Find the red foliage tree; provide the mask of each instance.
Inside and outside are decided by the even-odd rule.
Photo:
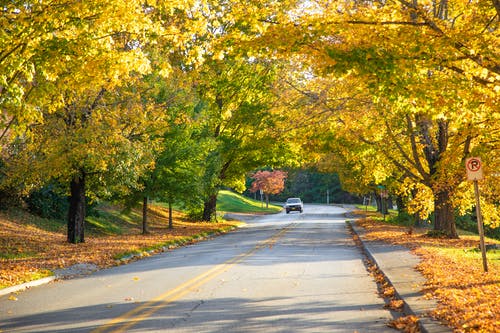
[[[251,175],[254,180],[250,189],[252,193],[262,190],[263,194],[265,194],[266,200],[266,207],[268,207],[270,194],[278,194],[282,192],[284,188],[284,182],[287,176],[287,172],[279,170],[273,171],[258,171]]]

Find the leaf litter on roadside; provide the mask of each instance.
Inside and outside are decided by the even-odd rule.
[[[356,222],[366,229],[366,238],[405,246],[410,249],[421,258],[421,262],[416,269],[420,271],[427,280],[422,294],[428,298],[435,298],[438,302],[437,309],[429,315],[453,328],[454,332],[500,332],[500,303],[497,298],[500,293],[500,263],[497,259],[488,261],[489,272],[483,272],[480,254],[466,249],[478,248],[478,236],[463,236],[459,239],[433,238],[426,236],[426,229],[412,228],[412,232],[408,233],[408,228],[374,221],[369,219],[362,219]],[[400,319],[394,324],[395,328],[405,326],[407,322],[412,323],[414,319]]]

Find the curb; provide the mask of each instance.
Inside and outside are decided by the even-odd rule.
[[[46,284],[61,279],[69,279],[78,276],[90,275],[96,271],[100,270],[96,265],[89,264],[96,267],[85,267],[90,265],[88,264],[75,264],[75,265],[61,269],[55,271],[53,276],[43,278],[1,289],[0,290],[0,297],[10,294],[20,292],[30,288]],[[236,227],[231,229],[223,231],[215,232],[205,236],[201,236],[197,238],[192,238],[197,242],[219,236],[238,228]],[[138,254],[132,254],[117,261],[121,264],[126,263],[133,259],[139,259],[143,257],[143,253],[148,251],[145,251]],[[187,243],[181,243],[179,244],[166,246],[162,247],[160,252],[163,252],[187,245]],[[148,252],[150,254],[154,254],[158,252],[153,250]]]
[[[11,293],[15,293],[27,289],[49,283],[57,279],[57,277],[55,276],[50,276],[41,279],[35,280],[18,285],[1,289],[0,290],[0,296],[2,296],[7,295]]]
[[[451,333],[453,330],[432,318],[428,317],[427,313],[434,309],[431,301],[422,301],[423,294],[418,292],[419,295],[414,295],[410,298],[415,299],[414,302],[409,302],[398,288],[398,284],[394,282],[392,278],[384,270],[384,268],[366,243],[367,243],[363,238],[362,232],[360,232],[358,227],[350,221],[346,219],[346,223],[351,227],[352,232],[358,236],[364,251],[367,256],[376,266],[390,284],[394,288],[396,296],[404,302],[403,311],[404,315],[413,315],[419,318],[418,324],[421,332],[424,333]],[[415,274],[419,274],[416,271]]]

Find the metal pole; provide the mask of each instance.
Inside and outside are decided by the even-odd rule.
[[[485,272],[488,272],[488,270],[486,252],[484,240],[484,235],[483,224],[480,205],[480,200],[478,182],[477,180],[474,180],[474,186],[476,202],[476,211],[478,228],[480,239],[480,248],[482,253],[483,267]]]

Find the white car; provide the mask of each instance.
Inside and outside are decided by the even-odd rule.
[[[303,211],[303,204],[300,198],[288,198],[284,206],[285,209],[287,214],[291,211],[299,211],[301,214]]]

